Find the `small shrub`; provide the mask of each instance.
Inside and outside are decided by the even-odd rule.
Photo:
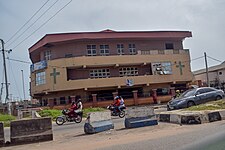
[[[10,125],[10,121],[15,120],[16,120],[16,117],[11,115],[7,115],[3,114],[5,115],[1,114],[0,115],[0,122],[3,122],[5,127],[9,127]]]
[[[45,110],[41,110],[39,113],[40,116],[43,117],[51,117],[54,121],[56,118],[57,117],[61,115],[61,110],[51,109],[52,110],[48,109],[47,109]]]

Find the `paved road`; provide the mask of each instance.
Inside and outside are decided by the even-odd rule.
[[[53,124],[54,140],[49,142],[38,143],[9,147],[5,147],[1,149],[6,150],[15,150],[13,149],[22,150],[26,149],[33,150],[47,149],[50,150],[67,150],[74,149],[75,145],[75,149],[100,150],[141,150],[184,150],[189,149],[193,150],[197,149],[212,150],[225,150],[225,120],[216,122],[198,125],[185,125],[181,126],[176,124],[166,123],[159,123],[159,125],[155,126],[146,127],[133,129],[124,129],[123,119],[118,118],[114,118],[113,121],[116,129],[96,134],[89,135],[85,135],[83,129],[84,122],[79,124],[69,123],[67,125],[59,126]],[[198,144],[202,145],[206,145],[206,148],[199,148]],[[156,111],[165,111],[161,108]],[[213,145],[218,147],[211,148],[209,147]],[[190,146],[197,145],[195,149]]]
[[[131,142],[127,144],[120,144],[102,148],[98,149],[99,150],[105,150],[103,149],[112,150],[149,150],[147,149],[156,150],[198,150],[202,149],[207,150],[225,150],[225,121],[218,121],[220,122],[216,122],[199,125],[195,125],[183,126],[184,130],[187,128],[189,128],[187,132],[183,133],[180,133],[176,134],[176,130],[174,135],[167,136],[160,138],[144,140],[136,142]]]

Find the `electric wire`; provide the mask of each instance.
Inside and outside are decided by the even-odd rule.
[[[222,63],[224,61],[221,61],[212,57],[208,56],[207,57],[215,61]]]
[[[18,85],[16,81],[16,79],[14,75],[14,74],[10,61],[10,59],[8,59],[9,61],[8,60],[9,64],[9,68],[11,69],[12,74],[15,84],[17,92],[21,100],[21,96],[19,90]]]
[[[51,17],[46,21],[38,28],[28,36],[25,38],[12,49],[14,49],[24,42],[26,40],[35,33],[46,24],[52,19],[60,12],[68,5],[73,1],[71,0],[69,2],[60,9]]]
[[[59,0],[56,0],[52,5],[48,7],[48,9],[44,11],[41,15],[42,16],[40,16],[29,26],[27,27],[29,28],[27,28],[14,40],[8,45],[7,44],[8,48],[10,46],[16,41],[28,30],[41,18],[56,4]]]
[[[17,34],[18,33],[32,20],[36,15],[37,14],[38,14],[43,7],[50,1],[48,0],[33,14],[29,20],[20,27],[21,28],[17,30],[16,33],[13,34],[5,43],[5,44],[15,37]]]

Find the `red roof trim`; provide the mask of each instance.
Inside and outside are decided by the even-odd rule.
[[[99,32],[86,32],[66,33],[61,33],[51,34],[47,34],[32,46],[29,48],[29,52],[35,51],[35,50],[40,48],[46,44],[51,43],[61,42],[66,41],[72,40],[87,39],[100,39],[127,38],[181,38],[192,37],[192,35],[190,31],[127,31],[119,32],[107,29]]]

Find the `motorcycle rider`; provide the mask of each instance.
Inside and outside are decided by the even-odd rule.
[[[74,111],[76,114],[80,112],[82,112],[83,105],[82,104],[81,97],[80,96],[76,96],[76,107]]]
[[[115,107],[114,111],[118,110],[120,112],[122,107],[126,106],[124,105],[124,101],[122,97],[120,96],[116,96],[114,99],[115,101],[113,105]]]
[[[76,103],[74,102],[76,101],[72,101],[70,109],[68,110],[71,110],[67,113],[69,117],[73,117],[75,115],[75,111],[77,107]]]

